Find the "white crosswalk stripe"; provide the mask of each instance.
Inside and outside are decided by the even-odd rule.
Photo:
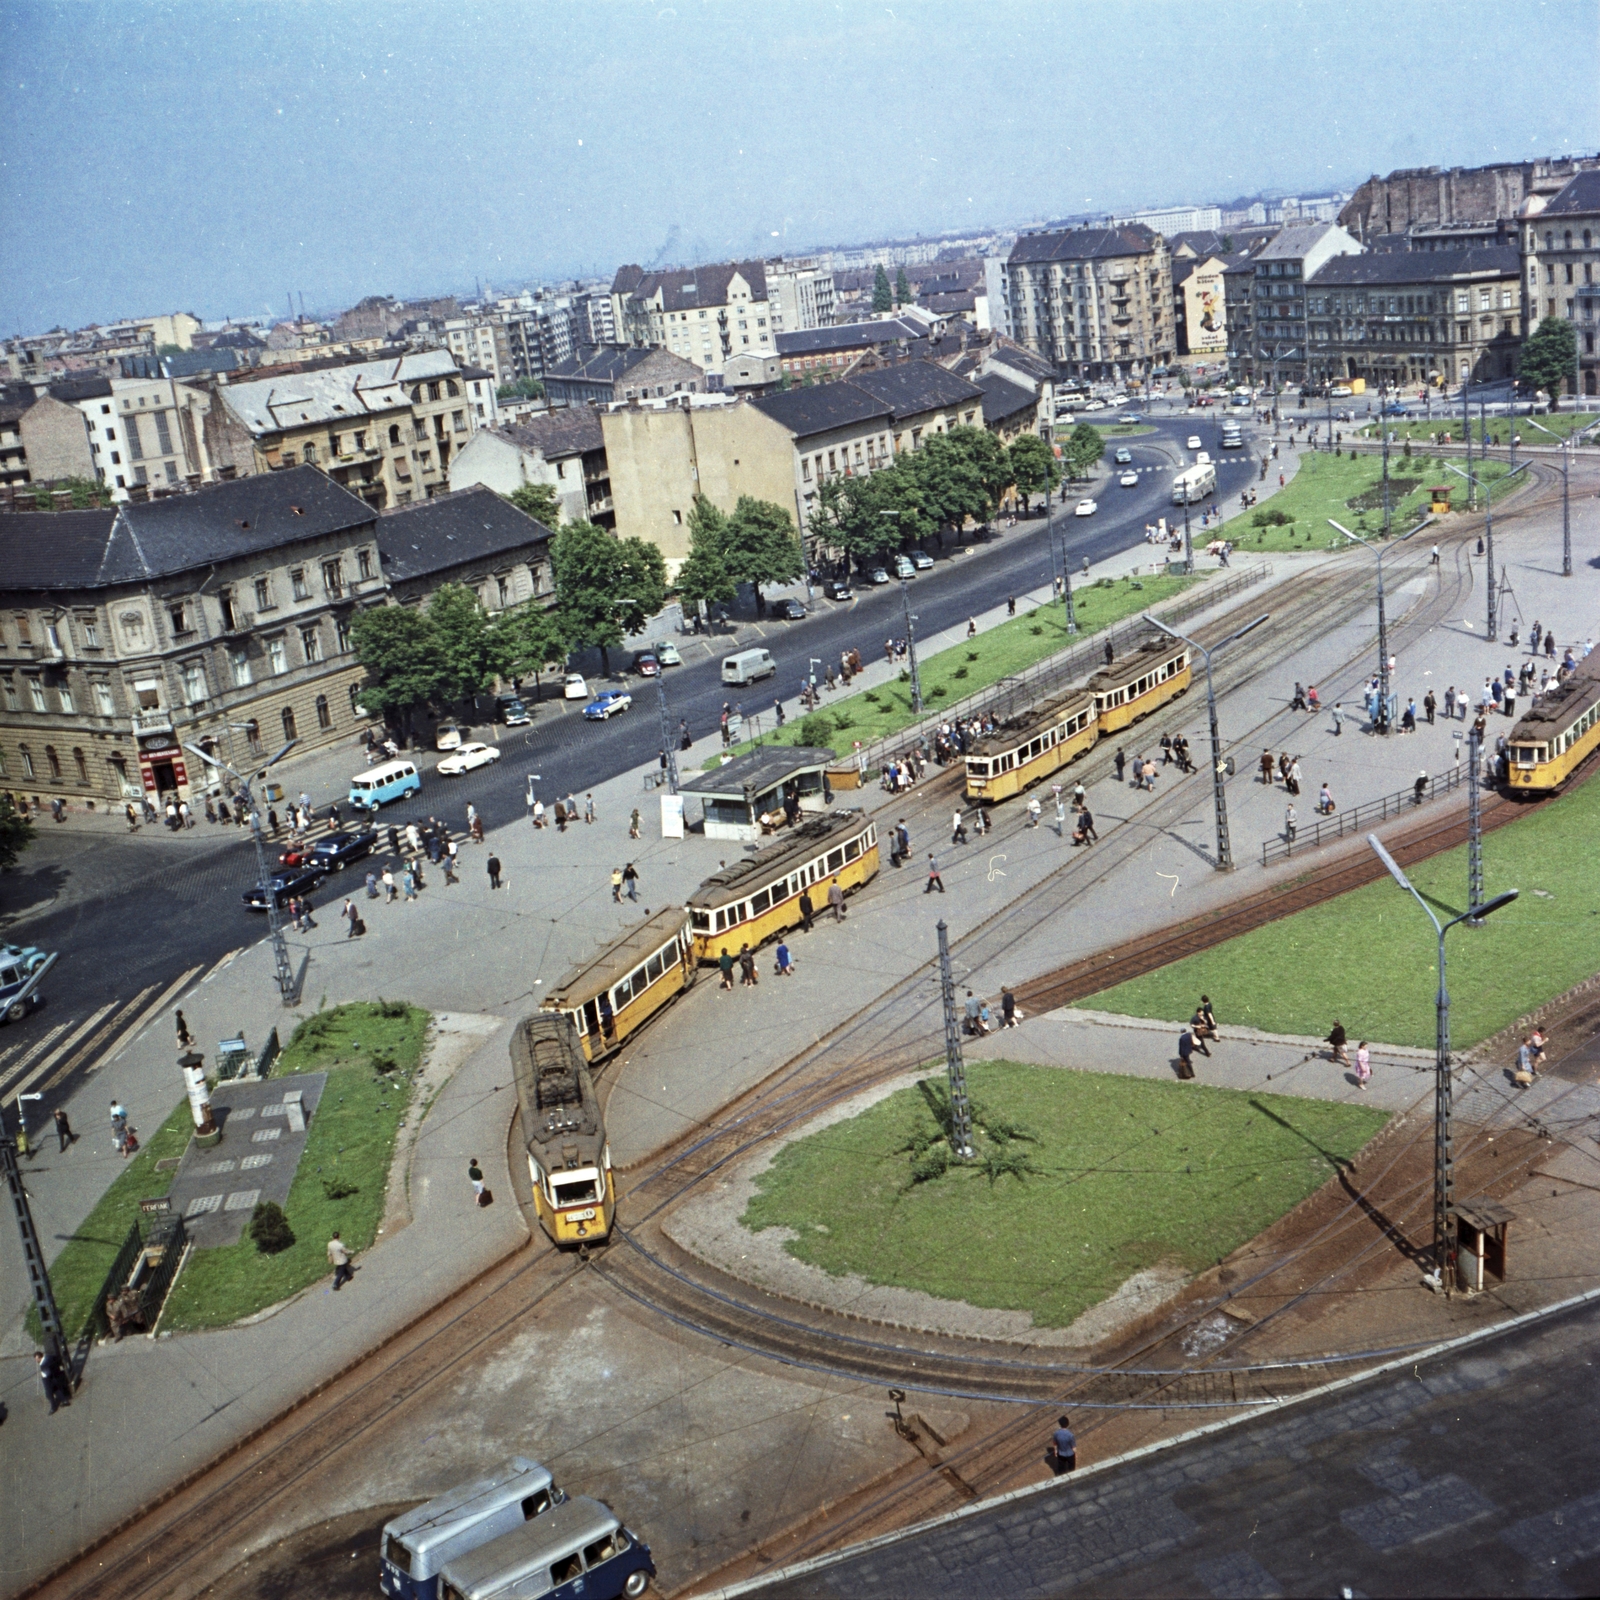
[[[113,1001],[105,1005],[76,1029],[41,1061],[38,1069],[41,1074],[47,1071],[54,1065],[114,1009],[117,1002]]]
[[[31,1063],[71,1026],[70,1021],[58,1025],[47,1032],[44,1037],[37,1041],[6,1075],[7,1080],[15,1078],[27,1069]],[[6,1084],[0,1081],[0,1090],[5,1090]],[[18,1092],[27,1085],[23,1084],[19,1088]]]

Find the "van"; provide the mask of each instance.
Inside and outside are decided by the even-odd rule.
[[[901,554],[896,556],[894,564],[895,568],[895,575],[897,579],[913,579],[916,574],[916,568],[907,555]]]
[[[514,1456],[492,1472],[449,1491],[385,1524],[382,1534],[379,1590],[393,1600],[438,1600],[440,1572],[448,1562],[497,1539],[563,1503],[566,1494],[554,1486],[551,1473],[538,1463]]]
[[[776,665],[770,652],[763,648],[753,648],[724,658],[721,667],[721,682],[726,685],[745,686],[762,678],[776,675]]]
[[[420,791],[421,783],[416,766],[409,759],[401,758],[371,768],[354,776],[350,782],[348,801],[353,807],[375,811],[385,803]]]
[[[439,1600],[509,1600],[513,1597],[547,1597],[551,1600],[633,1600],[644,1594],[656,1572],[648,1546],[639,1541],[603,1503],[588,1497],[574,1497],[521,1526],[448,1562],[441,1572]]]

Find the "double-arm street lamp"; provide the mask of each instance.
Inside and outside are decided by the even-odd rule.
[[[1300,353],[1298,346],[1285,347],[1277,344],[1270,352],[1264,349],[1259,351],[1260,359],[1271,362],[1272,370],[1273,410],[1273,427],[1275,437],[1279,430],[1279,389],[1278,374],[1280,361],[1297,357]]]
[[[1596,422],[1563,438],[1537,422],[1530,414],[1526,420],[1530,426],[1552,438],[1556,438],[1561,447],[1562,505],[1563,556],[1562,573],[1564,577],[1572,577],[1571,535],[1569,501],[1569,470],[1578,439],[1600,424]],[[1513,420],[1513,441],[1515,436]]]
[[[1447,1291],[1452,1287],[1457,1251],[1452,1189],[1453,1183],[1451,1135],[1452,1089],[1449,1060],[1449,999],[1446,980],[1445,934],[1459,923],[1481,919],[1517,899],[1520,891],[1512,889],[1473,911],[1469,910],[1443,924],[1374,834],[1367,835],[1368,843],[1398,885],[1413,896],[1430,920],[1437,934],[1438,987],[1436,997],[1436,1054],[1435,1167],[1433,1237],[1435,1262],[1441,1289]]]
[[[1228,775],[1228,766],[1222,754],[1212,673],[1212,657],[1227,645],[1245,636],[1266,622],[1271,614],[1263,614],[1208,649],[1149,614],[1144,614],[1143,620],[1165,633],[1183,642],[1203,657],[1206,671],[1207,701],[1211,746],[1211,760],[1217,833],[1217,868],[1224,871],[1232,870],[1231,844],[1226,811],[1225,780]]]
[[[1375,724],[1378,732],[1388,732],[1391,689],[1387,638],[1383,562],[1384,558],[1435,520],[1430,516],[1381,550],[1362,536],[1354,533],[1331,518],[1328,523],[1346,537],[1364,546],[1376,557],[1377,569],[1378,644],[1379,654],[1379,706]]]
[[[195,744],[185,743],[184,747],[210,767],[220,767],[234,778],[246,808],[258,866],[258,882],[263,895],[275,965],[275,979],[285,1006],[294,1004],[295,979],[283,933],[276,893],[273,887],[263,840],[263,821],[250,786],[250,780],[230,763],[220,762],[215,753]],[[264,779],[267,771],[285,757],[299,742],[292,738],[255,773],[257,779]]]
[[[1494,561],[1492,507],[1492,484],[1484,482],[1484,505],[1486,521],[1485,542],[1488,582],[1486,627],[1488,641],[1495,642],[1498,637],[1497,586]],[[1467,479],[1469,484],[1469,505],[1471,499],[1470,486],[1474,482],[1470,474],[1444,461],[1444,468]],[[1532,461],[1527,461],[1509,471],[1499,482],[1504,484],[1517,474],[1527,470]]]
[[[902,598],[903,614],[906,631],[913,713],[920,716],[923,710],[923,706],[914,630],[917,617],[910,608],[908,581],[903,576],[899,580]],[[884,510],[879,515],[900,519],[901,512],[893,510]]]

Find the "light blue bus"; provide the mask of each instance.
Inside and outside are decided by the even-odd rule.
[[[375,811],[385,803],[420,791],[421,781],[415,763],[402,757],[374,767],[353,777],[350,784],[348,800],[353,807]]]

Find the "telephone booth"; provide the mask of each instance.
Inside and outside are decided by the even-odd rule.
[[[1454,1206],[1457,1223],[1458,1242],[1457,1271],[1462,1288],[1482,1291],[1489,1277],[1503,1283],[1507,1275],[1507,1237],[1509,1225],[1516,1218],[1505,1206],[1481,1196]]]

